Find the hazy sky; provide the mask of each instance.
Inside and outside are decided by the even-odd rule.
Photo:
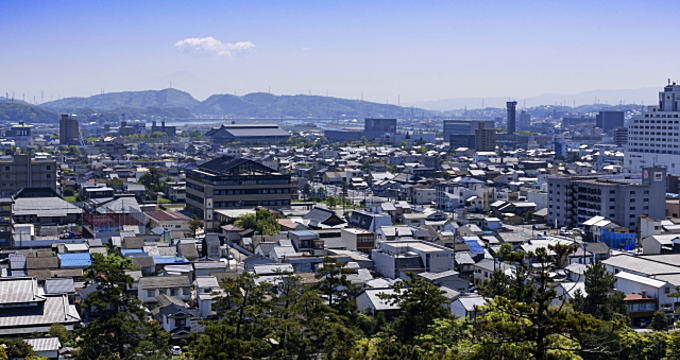
[[[680,78],[680,49],[677,45],[680,9],[673,1],[576,1],[403,1],[195,1],[57,1],[0,0],[0,95],[14,92],[16,97],[32,101],[44,91],[45,101],[58,96],[83,96],[101,92],[165,88],[171,86],[188,91],[201,100],[212,93],[244,93],[270,90],[277,94],[307,93],[356,98],[393,103],[447,98],[485,96],[531,96],[549,92],[568,93],[599,89],[625,89],[663,85],[667,77]]]

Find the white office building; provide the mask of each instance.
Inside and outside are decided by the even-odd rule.
[[[667,168],[667,173],[674,175],[680,175],[680,86],[675,83],[669,83],[659,95],[659,104],[648,108],[646,112],[631,119],[628,128],[628,142],[625,153],[625,166],[628,171],[639,173],[643,167],[656,166],[663,166]]]

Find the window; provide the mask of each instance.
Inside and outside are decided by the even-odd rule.
[[[176,296],[178,292],[177,289],[173,289],[175,288],[171,289],[170,290],[170,295],[172,296]]]
[[[154,296],[155,298],[155,289],[150,289],[148,290],[147,291],[147,297],[153,298]]]
[[[175,321],[175,327],[185,327],[186,325],[186,319],[184,318],[176,318]]]

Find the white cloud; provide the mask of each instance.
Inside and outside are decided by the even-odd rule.
[[[188,52],[201,53],[218,56],[230,56],[247,51],[255,47],[255,44],[249,41],[241,41],[232,43],[230,42],[223,42],[210,36],[209,37],[197,38],[188,38],[180,40],[175,43],[175,47],[180,50]]]

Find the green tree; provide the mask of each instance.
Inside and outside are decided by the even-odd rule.
[[[64,346],[71,346],[73,341],[71,334],[67,328],[63,324],[55,323],[50,326],[48,333],[50,335],[59,338],[60,343]]]
[[[203,221],[195,217],[194,217],[190,220],[189,224],[189,228],[194,237],[196,237],[198,232],[198,230],[203,228]]]
[[[311,189],[312,191],[311,185],[309,182],[305,182],[305,183],[303,186],[302,193],[304,196],[305,200],[309,200],[309,199],[311,195]]]
[[[484,309],[484,314],[476,319],[474,325],[475,335],[482,346],[481,350],[482,356],[492,358],[504,353],[510,358],[530,358],[542,360],[557,356],[572,357],[583,352],[599,352],[603,344],[597,340],[602,323],[591,315],[573,311],[563,302],[555,306],[557,294],[553,288],[551,275],[558,267],[559,258],[573,249],[558,244],[526,253],[515,252],[507,256],[516,266],[512,276],[498,272],[494,274],[490,285],[481,290],[490,299],[489,303]]]
[[[208,359],[212,360],[258,358],[266,356],[271,350],[270,314],[272,310],[271,295],[263,283],[258,284],[254,281],[254,277],[246,274],[242,277],[228,280],[223,284],[224,296],[220,298],[214,306],[221,320],[211,321],[206,324],[205,332],[197,336],[190,345],[190,354],[197,359]]]
[[[10,359],[21,358],[26,358],[31,356],[35,356],[33,348],[26,342],[22,339],[18,338],[2,338],[0,341],[0,345],[3,346],[7,357]]]
[[[341,315],[348,315],[354,312],[356,307],[353,301],[352,293],[355,289],[350,280],[347,279],[347,275],[351,274],[352,270],[346,267],[346,262],[339,261],[335,258],[329,257],[325,257],[316,272],[315,276],[318,281],[316,287],[321,295],[324,297],[330,307],[337,310]]]
[[[128,290],[132,283],[132,278],[124,272],[128,269],[133,269],[130,260],[114,253],[107,255],[93,254],[93,263],[84,274],[88,283],[95,283],[97,291],[88,295],[84,302],[84,306],[89,312],[92,320],[80,331],[78,344],[80,348],[78,359],[97,359],[102,357],[128,359],[141,358],[153,358],[163,354],[167,349],[169,337],[165,332],[158,333],[153,322],[147,322],[144,308],[140,300],[136,299]]]
[[[278,233],[280,230],[280,224],[277,222],[278,216],[277,214],[264,209],[259,209],[254,213],[244,214],[238,217],[235,222],[236,225],[245,229],[251,229],[255,230],[256,234],[263,235],[272,235]]]
[[[412,273],[406,274],[410,279],[403,281],[399,281],[395,285],[393,294],[381,296],[390,301],[390,303],[396,305],[400,308],[399,314],[389,326],[388,333],[396,337],[400,343],[410,343],[418,336],[426,332],[429,325],[433,324],[435,319],[445,319],[452,316],[446,306],[447,300],[444,296],[444,292],[430,282]]]
[[[627,311],[624,299],[624,293],[614,290],[615,284],[615,279],[613,275],[607,271],[604,265],[598,261],[586,270],[585,275],[585,296],[578,290],[573,303],[575,310],[592,315],[603,320],[612,320],[615,314],[625,315]]]
[[[652,329],[658,331],[662,331],[667,330],[669,326],[669,322],[668,319],[664,313],[660,311],[657,311],[653,313],[652,319],[649,326]]]

